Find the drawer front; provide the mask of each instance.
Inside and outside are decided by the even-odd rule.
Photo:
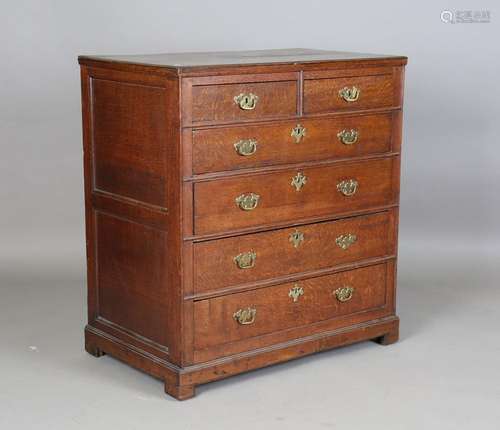
[[[195,293],[209,292],[242,284],[248,284],[291,274],[329,268],[342,264],[361,260],[395,254],[394,216],[392,210],[371,215],[354,217],[342,220],[325,222],[265,232],[198,243],[194,243],[194,285]]]
[[[276,82],[242,83],[218,85],[197,85],[192,87],[192,122],[197,123],[210,123],[244,121],[264,119],[292,117],[297,115],[297,81],[278,81]]]
[[[381,74],[383,75],[313,79],[308,79],[304,80],[304,113],[309,114],[313,114],[363,109],[386,108],[393,107],[395,104],[394,83],[392,74]]]
[[[351,315],[362,314],[358,320],[369,320],[371,316],[368,311],[386,307],[392,294],[392,285],[388,285],[387,263],[353,270],[250,291],[195,302],[194,307],[195,334],[194,343],[197,350],[275,332]]]
[[[300,121],[272,124],[230,127],[211,129],[198,129],[193,132],[193,170],[195,174],[262,166],[339,158],[344,158],[388,152],[391,148],[392,113],[375,115],[353,116],[314,120],[308,119]]]
[[[327,216],[387,205],[396,202],[397,184],[392,179],[398,165],[396,156],[382,159],[363,161],[352,163],[285,171],[201,182],[194,184],[194,225],[196,234],[208,234],[241,229],[256,226],[270,225],[281,222],[293,221],[310,217]]]

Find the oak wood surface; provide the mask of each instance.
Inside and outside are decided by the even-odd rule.
[[[282,229],[236,237],[198,243],[194,244],[194,289],[196,293],[212,291],[233,286],[277,277],[294,273],[298,273],[330,267],[349,262],[394,254],[396,245],[391,241],[390,232],[394,219],[392,211],[378,214],[349,218],[343,220],[312,224],[295,228]],[[253,267],[242,269],[233,260],[238,254],[254,251],[256,256]],[[351,233],[356,236],[356,241],[346,249],[339,247],[336,242],[337,237]],[[297,232],[303,235],[303,240],[295,247],[289,237]]]
[[[140,85],[100,79],[92,79],[92,144],[95,182],[93,188],[161,207],[167,207],[165,189],[167,165],[166,123],[164,119],[166,115],[165,94],[165,88]]]
[[[350,60],[392,58],[396,59],[407,58],[402,56],[361,53],[326,50],[295,48],[289,49],[275,49],[248,51],[193,52],[157,54],[123,55],[79,56],[79,60],[83,62],[88,59],[93,59],[102,61],[140,64],[150,66],[161,66],[174,68],[183,67],[212,66],[247,64],[295,63]]]
[[[334,118],[297,120],[270,124],[198,129],[193,130],[192,142],[193,150],[193,170],[195,174],[282,164],[324,160],[335,158],[346,158],[388,152],[391,146],[392,113],[362,116],[346,116]],[[256,151],[250,155],[240,155],[234,147],[240,140],[255,140]],[[344,144],[337,135],[344,130],[355,130],[359,136],[354,144]],[[305,127],[305,135],[297,142],[291,131],[298,125]]]
[[[180,400],[192,397],[198,384],[357,341],[374,339],[385,345],[397,341],[399,321],[395,314],[395,289],[403,87],[405,57],[297,50],[291,51],[227,53],[142,57],[80,57],[81,71],[87,253],[88,321],[85,331],[85,350],[97,357],[108,354],[165,381],[165,391]],[[241,211],[234,200],[240,193],[257,192],[262,196],[255,211]],[[240,325],[233,319],[234,308],[259,307],[254,325]],[[235,154],[235,139],[256,138],[259,147],[253,156],[243,157]],[[338,87],[358,85],[362,92],[357,102],[339,104]],[[257,256],[254,268],[237,269],[233,256],[253,249]],[[259,98],[254,110],[242,110],[233,100],[240,93],[254,92]],[[332,289],[352,283],[356,291],[350,301],[341,304],[332,294]],[[358,191],[351,197],[342,196],[335,187],[340,180],[357,179]],[[359,140],[353,145],[341,144],[336,134],[342,129],[359,129]],[[344,251],[335,244],[338,234],[356,234],[357,240]],[[308,130],[300,143],[295,143],[290,130],[299,123]],[[308,180],[298,192],[290,183],[300,171]],[[297,283],[305,292],[295,303],[287,293]],[[289,236],[298,230],[305,239],[295,248]]]
[[[292,283],[195,302],[194,310],[195,324],[195,349],[202,349],[212,345],[220,345],[237,340],[300,326],[313,324],[318,321],[327,320],[347,314],[352,314],[384,306],[386,295],[386,265],[378,265]],[[254,323],[246,325],[239,324],[233,316],[238,309],[252,308],[256,311]],[[334,291],[347,286],[354,288],[352,299],[342,304],[336,297]],[[303,294],[294,302],[289,293],[293,287],[302,288]]]
[[[177,387],[186,387],[188,391],[191,385],[197,385],[229,377],[233,375],[287,361],[322,351],[357,342],[374,339],[379,339],[387,334],[391,335],[398,332],[399,320],[397,316],[389,316],[345,327],[322,331],[305,337],[279,343],[272,346],[235,354],[229,358],[225,357],[181,368],[164,360],[159,359],[138,348],[131,348],[128,344],[113,336],[89,326],[85,330],[85,341],[89,348],[105,351],[114,357],[155,377],[165,381],[165,385]]]
[[[253,83],[242,83],[219,85],[197,85],[192,88],[192,119],[193,123],[222,122],[233,121],[292,117],[297,115],[297,81],[279,81],[266,83],[259,82]],[[243,110],[233,99],[241,94],[252,94],[258,97],[255,108],[251,110]]]
[[[82,101],[88,284],[88,307],[89,323],[106,330],[128,342],[132,336],[139,343],[168,354],[169,360],[182,364],[182,345],[176,333],[180,331],[180,318],[183,311],[180,278],[182,233],[180,227],[181,184],[179,132],[180,126],[178,80],[161,79],[153,75],[82,67]],[[122,168],[130,177],[120,179]],[[110,112],[116,113],[115,119],[110,117]],[[105,226],[99,229],[99,219]],[[104,184],[107,190],[97,189]]]
[[[227,229],[235,230],[256,225],[305,218],[339,212],[347,207],[351,210],[359,210],[389,204],[395,200],[398,191],[392,187],[392,172],[397,157],[379,159],[325,167],[297,169],[275,173],[256,175],[252,177],[223,179],[216,181],[196,183],[194,187],[194,230],[196,234],[204,234],[221,232]],[[250,211],[242,210],[235,201],[240,195],[257,194],[259,198],[256,208]],[[341,181],[355,179],[359,184],[356,193],[347,197],[337,190],[337,186]],[[307,183],[298,191],[291,183],[293,178],[300,173],[307,177]]]
[[[347,77],[324,79],[306,79],[304,82],[304,113],[309,114],[314,113],[331,112],[345,110],[389,107],[393,106],[394,100],[394,90],[392,73],[382,74],[383,75]],[[346,88],[356,87],[360,92],[359,98],[355,101],[349,102],[345,100],[339,95],[339,91],[346,87]]]
[[[294,326],[287,329],[271,332],[253,337],[245,338],[227,343],[217,344],[201,349],[194,350],[194,363],[201,363],[222,357],[268,347],[285,342],[334,330],[344,327],[348,327],[363,323],[365,321],[381,319],[394,314],[395,271],[395,261],[392,257],[384,262],[368,264],[362,267],[372,266],[375,264],[386,264],[386,274],[385,303],[381,306],[362,312],[340,315],[334,318],[299,326]],[[315,278],[329,275],[316,274],[311,276],[305,277],[301,280],[297,280],[286,282],[290,284],[311,280]],[[331,274],[339,274],[343,272],[351,272],[360,268],[340,270]],[[270,287],[260,289],[264,291]],[[200,303],[198,300],[194,303]]]
[[[131,222],[96,212],[97,262],[98,310],[99,316],[163,346],[167,346],[168,322],[166,318],[168,293],[173,288],[168,283],[162,266],[167,257],[165,233]]]

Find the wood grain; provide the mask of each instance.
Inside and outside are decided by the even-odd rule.
[[[297,116],[297,81],[279,81],[266,83],[257,82],[253,83],[242,83],[219,85],[197,85],[192,88],[192,119],[194,123],[200,123],[221,122],[275,118],[283,118]],[[251,93],[259,96],[254,110],[242,110],[234,100],[234,97],[243,94]]]
[[[392,157],[383,159],[349,163],[338,166],[330,166],[292,170],[241,178],[235,178],[196,183],[194,189],[194,216],[195,234],[206,234],[220,232],[229,229],[235,230],[262,224],[274,223],[308,218],[309,217],[364,209],[375,206],[387,205],[394,201],[397,195],[397,190],[393,188],[392,173],[396,158]],[[250,211],[243,211],[235,202],[237,196],[253,193],[260,196],[257,207]],[[346,197],[336,189],[338,183],[349,179],[355,179],[360,184],[354,196]],[[299,192],[291,184],[292,178],[300,172],[307,177],[307,182]]]
[[[165,277],[166,273],[161,268],[168,257],[165,245],[164,233],[135,223],[118,219],[108,215],[97,213],[96,221],[97,247],[97,275],[99,296],[98,301],[98,313],[101,317],[155,342],[167,347],[166,335],[168,328],[166,317],[166,301],[170,288]]]
[[[181,400],[194,396],[196,385],[349,343],[373,339],[384,345],[397,341],[399,321],[395,315],[397,239],[404,67],[407,58],[345,53],[319,53],[300,50],[277,53],[192,54],[157,57],[79,57],[81,66],[88,293],[88,323],[85,329],[85,350],[96,357],[108,354],[165,381],[165,392]],[[259,204],[254,211],[241,211],[234,201],[238,195],[251,192],[260,194]],[[258,151],[248,158],[235,154],[234,141],[251,138],[258,140]],[[248,91],[260,96],[255,110],[244,111],[234,103],[234,96]],[[232,316],[238,308],[255,307],[258,315],[253,325],[239,325]],[[339,102],[338,89],[354,85],[362,90],[359,100],[353,103]],[[238,269],[232,257],[251,250],[257,254],[254,268]],[[342,196],[336,189],[338,181],[355,178],[359,185],[353,197]],[[356,288],[352,300],[341,304],[331,292],[344,284]],[[342,145],[336,134],[343,129],[357,129],[360,137],[354,145]],[[352,233],[358,239],[344,251],[335,243],[338,235]],[[290,130],[299,123],[307,129],[301,142],[295,143]],[[308,178],[299,192],[290,182],[299,172]],[[305,291],[295,303],[288,293],[296,284]],[[289,235],[303,232],[305,240],[294,246]],[[215,65],[215,58],[226,58]]]
[[[379,265],[312,279],[241,293],[195,302],[195,349],[201,349],[214,345],[218,345],[285,329],[312,324],[316,322],[335,318],[343,315],[356,313],[385,306],[386,292],[386,265]],[[249,308],[256,309],[255,322],[249,325],[241,325],[232,317],[236,310]],[[348,285],[354,289],[353,298],[343,304],[335,297],[334,290]],[[303,294],[295,303],[288,293],[294,287],[303,288]]]
[[[165,388],[168,393],[175,396],[179,393],[187,393],[194,396],[194,386],[232,376],[237,374],[302,357],[322,351],[367,340],[380,339],[387,335],[391,337],[398,332],[399,320],[395,315],[377,319],[343,328],[323,331],[310,336],[276,344],[271,347],[260,348],[255,350],[181,368],[172,364],[165,360],[159,359],[138,348],[134,348],[114,336],[87,325],[85,331],[85,341],[89,351],[103,351],[120,360],[157,378],[165,381]],[[178,400],[184,399],[179,395]]]
[[[165,107],[163,101],[165,97],[165,88],[153,87],[93,78],[91,85],[92,91],[92,140],[94,159],[95,188],[110,193],[162,207],[167,207],[165,189],[167,165]]]
[[[196,293],[207,292],[291,274],[333,267],[344,263],[394,254],[395,246],[389,236],[394,219],[391,211],[377,214],[351,218],[343,220],[313,224],[294,228],[282,229],[248,235],[198,243],[194,244],[194,289]],[[256,252],[255,267],[240,270],[234,261],[234,257],[244,252]],[[358,239],[348,249],[342,249],[336,243],[336,238],[343,234],[354,234]],[[290,240],[290,235],[297,231],[303,234],[304,239],[296,248]]]
[[[381,75],[348,77],[324,79],[306,79],[304,82],[304,113],[309,114],[331,112],[345,110],[378,108],[394,106],[394,89],[393,84],[392,73]],[[350,88],[356,86],[360,91],[360,95],[357,101],[351,102],[347,102],[339,96],[339,91],[345,87]]]
[[[356,116],[322,119],[308,119],[260,125],[254,125],[217,128],[195,129],[192,136],[193,154],[193,170],[195,174],[282,164],[354,157],[389,152],[391,143],[392,114],[386,113],[377,115]],[[238,154],[234,146],[239,140],[255,139],[257,148],[254,154],[247,156]],[[359,136],[356,142],[350,145],[343,144],[337,135],[340,131],[356,129]],[[291,131],[298,124],[306,128],[306,135],[297,143]]]
[[[354,69],[359,71],[365,68],[372,68],[378,66],[399,66],[407,64],[407,56],[365,54],[348,52],[302,49],[295,48],[274,50],[221,52],[183,53],[168,54],[105,56],[93,56],[83,55],[78,58],[80,64],[95,67],[118,71],[128,71],[161,76],[218,76],[234,74],[268,73],[285,72],[283,71]]]

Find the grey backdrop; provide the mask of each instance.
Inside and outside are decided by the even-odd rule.
[[[500,357],[498,268],[499,264],[500,156],[498,132],[500,113],[500,34],[497,2],[306,1],[193,1],[17,0],[2,2],[0,73],[1,144],[0,165],[0,380],[0,419],[12,428],[83,428],[119,422],[123,429],[141,425],[145,416],[155,416],[150,428],[164,428],[168,419],[184,429],[208,426],[244,428],[272,423],[275,428],[291,428],[306,423],[314,428],[432,428],[466,428],[479,422],[481,429],[497,428],[500,372],[497,364]],[[364,344],[209,385],[191,402],[175,404],[161,395],[161,384],[107,358],[97,361],[83,354],[81,337],[84,320],[84,241],[80,88],[76,55],[281,48],[304,47],[408,55],[409,61],[406,73],[400,238],[399,313],[402,319],[402,342],[386,349]],[[490,24],[445,24],[439,18],[442,10],[490,10]],[[217,405],[231,405],[233,413],[216,414]]]

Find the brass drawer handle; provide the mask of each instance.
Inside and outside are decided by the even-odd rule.
[[[300,172],[299,172],[292,178],[291,185],[295,187],[296,191],[300,191],[303,186],[307,183],[307,176]]]
[[[354,179],[350,179],[346,180],[343,180],[337,184],[337,190],[345,196],[350,197],[348,196],[352,196],[356,193],[358,186],[358,181]]]
[[[241,210],[248,211],[254,210],[257,207],[260,197],[258,194],[252,193],[248,193],[250,194],[243,194],[239,196],[235,199],[236,204],[240,207]]]
[[[357,86],[352,86],[351,88],[347,87],[342,88],[339,92],[339,97],[341,97],[344,101],[349,102],[353,102],[357,101],[360,95],[361,90],[356,87]]]
[[[255,153],[257,149],[257,140],[253,139],[242,139],[235,143],[234,147],[238,155],[245,156],[249,156]]]
[[[239,324],[244,325],[249,325],[254,323],[255,321],[256,314],[257,310],[255,308],[249,307],[244,309],[240,309],[233,314],[233,317]]]
[[[289,237],[289,241],[292,243],[295,248],[298,248],[300,245],[304,240],[304,233],[300,232],[297,228],[295,231],[291,233]]]
[[[297,302],[300,296],[304,295],[304,291],[302,287],[301,287],[296,283],[289,291],[288,297],[292,298],[293,302]]]
[[[235,263],[239,269],[244,269],[253,268],[255,265],[256,258],[256,254],[254,251],[250,251],[245,253],[241,253],[235,257],[233,259]]]
[[[342,287],[335,290],[334,293],[338,301],[342,302],[346,302],[352,299],[354,291],[354,288],[347,286],[343,287]]]
[[[349,130],[344,129],[337,134],[338,139],[344,144],[347,145],[351,145],[355,143],[358,139],[359,134],[357,130],[353,129]]]
[[[341,249],[346,250],[357,241],[357,236],[353,234],[349,233],[347,234],[342,234],[336,238],[335,242]]]
[[[234,97],[234,102],[243,110],[251,110],[255,109],[257,102],[259,98],[258,96],[252,93],[242,93],[237,96]]]
[[[298,124],[292,129],[291,134],[291,136],[295,139],[295,143],[300,143],[302,140],[306,135],[306,128],[301,125],[302,124]]]

